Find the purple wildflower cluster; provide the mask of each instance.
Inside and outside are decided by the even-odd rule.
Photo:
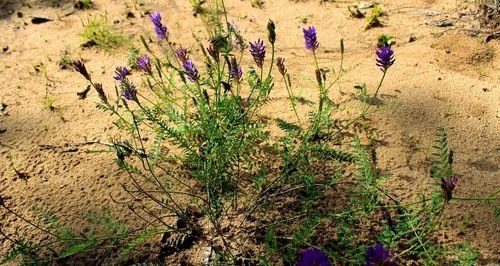
[[[377,57],[377,66],[379,66],[380,67],[382,71],[386,71],[389,67],[393,65],[395,61],[394,56],[394,52],[390,44],[385,44],[383,45],[379,45],[376,53]]]
[[[127,75],[131,75],[130,74],[129,70],[126,67],[120,66],[115,69],[115,74],[114,79],[118,81],[123,81]]]
[[[236,61],[237,60],[233,58],[231,61],[230,70],[229,75],[230,73],[230,76],[233,80],[238,82],[241,81],[243,74],[241,67]]]
[[[314,26],[310,26],[307,28],[303,28],[304,39],[305,41],[305,45],[307,49],[313,52],[319,47],[319,43],[317,39],[317,37],[316,30]]]
[[[151,73],[152,72],[151,61],[149,56],[147,55],[143,55],[145,56],[138,57],[137,60],[137,64],[141,70],[142,70],[147,73]]]
[[[115,70],[115,74],[114,78],[115,80],[120,82],[120,85],[123,91],[123,92],[122,96],[127,100],[136,100],[137,89],[136,88],[127,78],[128,75],[130,75],[130,72],[126,67],[122,66],[118,66]]]
[[[155,31],[159,39],[167,39],[169,34],[168,31],[168,29],[166,25],[163,25],[162,21],[161,13],[160,15],[159,11],[155,11],[150,14],[150,19],[154,26]]]
[[[296,265],[299,266],[330,266],[332,265],[328,256],[315,247],[313,247],[302,251]]]
[[[175,50],[175,54],[179,61],[182,61],[180,62],[184,63],[189,59],[188,57],[188,53],[186,49],[182,47],[180,47]]]
[[[395,262],[391,261],[390,256],[390,248],[384,248],[383,244],[379,243],[376,243],[373,247],[369,246],[368,248],[367,246],[367,254],[365,262],[365,266],[395,266],[396,264]]]
[[[196,82],[199,78],[200,76],[198,71],[196,67],[192,61],[191,60],[187,60],[183,63],[183,67],[185,71],[186,75],[191,82]]]
[[[258,67],[262,68],[265,56],[266,51],[265,48],[264,43],[262,40],[258,39],[255,43],[250,43],[250,52],[252,56],[254,61]]]
[[[287,70],[284,63],[285,63],[285,58],[279,57],[278,56],[276,64],[279,71],[281,75],[285,75],[287,72]]]
[[[441,187],[445,196],[446,200],[450,200],[452,198],[452,194],[458,182],[458,178],[454,177],[450,178],[447,178],[449,179],[443,178],[441,180]]]

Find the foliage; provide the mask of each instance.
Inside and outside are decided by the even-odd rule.
[[[109,52],[110,51],[125,44],[126,40],[122,33],[117,30],[116,26],[108,21],[107,15],[97,14],[96,15],[88,17],[86,22],[82,22],[83,26],[83,31],[79,34],[82,38],[82,46],[87,47],[97,46],[99,48]]]
[[[228,21],[224,1],[194,1],[190,2],[204,23],[208,38],[205,42],[194,36],[198,47],[189,51],[173,39],[159,12],[152,12],[149,16],[159,41],[149,42],[141,36],[143,48],[130,47],[127,65],[134,69],[133,75],[124,65],[115,68],[115,90],[106,90],[81,61],[73,62],[75,68],[95,90],[100,100],[98,107],[115,117],[114,125],[121,131],[120,138],[104,144],[106,149],[93,152],[112,152],[118,166],[122,168],[131,181],[122,188],[132,199],[126,203],[131,213],[146,223],[145,227],[134,230],[116,221],[108,214],[92,214],[88,217],[91,227],[76,231],[64,225],[60,218],[49,212],[42,212],[43,225],[27,220],[0,200],[1,205],[6,211],[51,237],[48,243],[36,243],[20,236],[8,237],[13,246],[5,261],[17,259],[26,264],[64,262],[89,254],[103,256],[117,264],[131,257],[133,252],[158,235],[162,235],[161,248],[155,251],[160,262],[170,255],[191,247],[196,240],[211,244],[208,261],[215,264],[234,264],[289,265],[319,256],[343,265],[401,264],[411,260],[426,265],[443,265],[454,263],[473,264],[478,258],[477,252],[465,245],[451,249],[444,247],[436,238],[437,232],[444,227],[442,215],[451,201],[463,199],[454,195],[458,180],[453,171],[453,152],[449,147],[447,135],[443,128],[438,127],[430,172],[430,180],[436,183],[432,190],[413,195],[413,200],[401,199],[387,191],[384,184],[393,177],[378,168],[377,143],[368,130],[352,132],[355,125],[368,129],[365,119],[372,109],[385,78],[394,62],[391,35],[381,35],[372,45],[377,48],[377,66],[383,71],[374,93],[366,83],[356,86],[358,99],[365,104],[359,115],[345,121],[337,115],[341,104],[330,97],[330,90],[337,87],[344,74],[344,40],[339,41],[340,61],[338,67],[320,66],[316,56],[320,45],[314,26],[303,29],[306,50],[312,59],[311,75],[319,97],[311,105],[299,106],[292,81],[293,73],[286,68],[285,59],[276,55],[276,25],[271,19],[267,26],[267,39],[251,42],[249,51],[236,23]],[[124,42],[124,38],[110,27],[105,16],[89,18],[82,35],[86,40],[108,51]],[[276,116],[266,120],[262,116],[262,109],[271,99],[270,94],[279,87],[286,89],[294,117],[292,122]],[[371,19],[376,21],[383,11],[375,4]],[[282,131],[277,137],[268,129],[275,125]],[[495,194],[477,200],[489,201],[496,199]],[[254,61],[245,61],[243,54],[248,52]],[[306,117],[298,109],[308,108]],[[458,255],[450,259],[450,251]]]

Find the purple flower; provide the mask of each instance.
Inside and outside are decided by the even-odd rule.
[[[382,46],[378,46],[377,53],[376,51],[377,59],[377,66],[378,66],[384,71],[394,64],[395,61],[394,56],[394,51],[393,51],[391,46],[387,44],[386,44]]]
[[[230,68],[229,74],[232,79],[238,82],[240,81],[243,75],[241,67],[237,62],[235,58],[232,58]]]
[[[167,26],[163,25],[161,21],[161,15],[158,10],[150,14],[150,19],[151,21],[154,25],[155,31],[159,39],[164,39],[168,38],[168,30]]]
[[[123,97],[127,100],[132,100],[136,98],[137,91],[136,87],[132,84],[128,84],[130,85],[125,86],[123,94]]]
[[[313,247],[306,250],[302,251],[299,259],[296,265],[299,266],[331,266],[331,263],[329,257],[315,247]]]
[[[176,49],[175,52],[176,57],[183,63],[187,61],[188,59],[187,50],[185,48],[181,47],[180,47]]]
[[[150,73],[152,72],[151,63],[150,57],[147,55],[143,55],[145,56],[139,57],[137,59],[137,65],[144,71],[148,73]]]
[[[258,67],[262,68],[264,59],[265,57],[265,47],[263,41],[259,39],[258,41],[254,43],[250,43],[250,51],[253,58]]]
[[[89,81],[91,80],[90,75],[87,71],[85,64],[82,61],[78,60],[73,62],[73,65],[76,71],[80,73],[83,77]]]
[[[316,31],[314,26],[310,26],[306,29],[307,28],[303,28],[304,37],[305,41],[305,45],[307,49],[313,51],[313,52],[319,47],[319,43],[317,40],[317,36]]]
[[[450,200],[452,197],[452,193],[456,186],[458,181],[458,178],[454,177],[449,179],[442,178],[441,181],[441,187],[445,196],[447,200]]]
[[[390,248],[384,248],[383,244],[379,243],[376,243],[374,247],[368,246],[367,249],[367,254],[365,262],[365,266],[396,266],[395,262],[391,262],[390,257]]]
[[[118,81],[122,81],[126,76],[130,74],[126,67],[120,66],[115,69],[115,74],[114,79]]]
[[[188,60],[183,63],[183,67],[186,73],[186,75],[191,82],[196,82],[199,78],[199,73],[192,61]]]
[[[279,57],[278,56],[276,64],[281,75],[285,75],[286,74],[287,70],[284,64],[285,60],[285,58]]]

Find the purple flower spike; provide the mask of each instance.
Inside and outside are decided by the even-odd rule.
[[[382,71],[386,71],[389,67],[393,65],[395,61],[394,56],[394,51],[393,51],[391,46],[387,44],[386,44],[382,46],[378,46],[378,49],[376,53],[377,57],[377,66],[379,66],[380,67]]]
[[[199,73],[192,61],[188,60],[184,62],[183,67],[186,73],[186,75],[191,82],[196,82],[199,78]]]
[[[80,73],[84,78],[90,81],[91,80],[90,75],[87,70],[85,65],[82,61],[78,60],[73,62],[73,65],[76,71]]]
[[[452,197],[453,190],[454,190],[457,184],[458,180],[458,178],[454,177],[453,178],[447,179],[442,178],[441,181],[441,187],[445,196],[447,200],[450,200]]]
[[[278,56],[276,64],[281,75],[285,75],[287,72],[287,70],[285,66],[285,58],[279,57]]]
[[[181,47],[180,47],[176,49],[175,52],[176,57],[183,63],[187,61],[188,59],[187,50],[185,48]]]
[[[306,250],[302,251],[299,259],[296,265],[299,266],[330,266],[332,265],[328,256],[316,248],[314,247]]]
[[[137,65],[144,71],[148,73],[150,73],[152,72],[151,63],[150,57],[147,55],[143,55],[145,56],[139,57],[137,59]]]
[[[132,100],[136,98],[137,91],[136,87],[132,84],[131,84],[124,89],[123,96],[126,100]]]
[[[379,243],[376,243],[375,246],[371,247],[367,247],[367,256],[365,262],[365,266],[396,266],[395,262],[391,262],[390,257],[390,248],[384,248],[383,244]]]
[[[258,67],[262,68],[264,59],[265,57],[265,52],[266,54],[264,43],[263,41],[259,39],[258,41],[254,43],[250,43],[250,51],[253,58],[253,59]]]
[[[319,46],[319,42],[317,41],[317,37],[316,30],[314,26],[310,26],[306,29],[307,28],[303,28],[304,37],[305,43],[306,48],[309,50],[314,52]]]
[[[151,21],[154,25],[155,31],[159,39],[164,39],[168,38],[168,30],[167,26],[163,25],[161,21],[161,15],[158,10],[150,14],[150,19]]]
[[[120,66],[115,69],[115,74],[114,79],[118,81],[122,81],[126,76],[130,74],[126,67]]]
[[[235,66],[231,66],[230,71],[230,77],[234,80],[238,82],[240,81],[243,75],[242,71],[241,66],[236,64]]]

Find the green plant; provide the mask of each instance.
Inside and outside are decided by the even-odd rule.
[[[374,27],[378,27],[382,26],[382,24],[379,19],[379,17],[383,15],[383,12],[379,5],[375,3],[374,5],[373,3],[372,13],[367,19],[367,21],[364,27],[365,30],[367,30]]]
[[[150,254],[157,252],[159,260],[193,246],[194,242],[210,243],[209,263],[220,265],[246,264],[289,265],[302,262],[314,265],[316,259],[341,265],[369,265],[411,262],[426,265],[447,265],[454,261],[446,256],[450,251],[437,240],[437,233],[446,225],[442,216],[448,205],[458,200],[496,201],[499,191],[485,197],[471,198],[456,197],[455,188],[459,181],[453,170],[453,152],[448,146],[448,138],[444,128],[438,128],[429,173],[434,186],[430,191],[416,192],[411,200],[399,197],[384,186],[393,177],[379,169],[375,129],[366,118],[379,104],[376,99],[394,61],[394,52],[390,35],[382,35],[373,45],[376,49],[376,64],[383,73],[372,92],[370,84],[357,85],[358,97],[364,102],[358,115],[348,119],[338,115],[343,105],[331,97],[331,90],[339,88],[339,82],[347,71],[344,67],[345,43],[340,39],[340,63],[334,67],[321,66],[317,58],[320,45],[314,25],[303,29],[305,45],[312,62],[308,68],[318,95],[315,101],[301,101],[292,82],[293,73],[287,69],[284,58],[276,56],[276,25],[271,19],[267,25],[267,40],[250,41],[248,50],[253,61],[245,62],[246,43],[235,22],[228,22],[224,0],[207,2],[201,15],[209,39],[205,43],[195,36],[197,49],[187,49],[174,41],[169,33],[175,29],[166,27],[159,12],[149,14],[161,49],[155,49],[141,36],[145,54],[135,48],[130,49],[129,65],[137,70],[132,73],[124,66],[117,66],[114,73],[115,87],[111,92],[100,83],[81,61],[73,62],[75,68],[101,98],[98,107],[115,117],[114,125],[121,131],[120,139],[113,139],[110,143],[96,142],[106,148],[88,152],[110,152],[131,181],[122,187],[132,200],[127,204],[131,213],[147,225],[134,231],[108,217],[91,216],[92,223],[108,225],[104,228],[77,233],[64,227],[53,215],[45,215],[48,225],[42,226],[21,216],[6,204],[0,194],[0,204],[7,212],[53,238],[63,249],[55,249],[49,244],[30,242],[20,236],[8,240],[15,245],[11,254],[38,262],[60,262],[105,249],[112,263],[119,264],[127,258],[127,254],[162,233],[161,249],[146,251]],[[262,107],[272,99],[271,94],[278,87],[287,91],[294,117],[290,122],[278,117],[262,117]],[[458,257],[461,261],[474,262],[477,257],[473,250],[462,248]],[[42,258],[40,252],[46,247],[56,250],[47,258]],[[283,130],[278,134],[269,130],[271,124]],[[302,115],[301,109],[306,109],[308,115]]]
[[[123,46],[127,42],[125,38],[122,33],[118,31],[115,25],[111,24],[108,20],[107,15],[98,14],[88,17],[86,22],[82,22],[83,27],[83,31],[79,35],[83,38],[82,45],[85,47],[89,47],[96,46],[99,48],[109,52],[116,48]]]
[[[61,69],[69,69],[72,65],[72,61],[73,61],[69,55],[65,53],[61,58],[58,63],[58,64]]]

